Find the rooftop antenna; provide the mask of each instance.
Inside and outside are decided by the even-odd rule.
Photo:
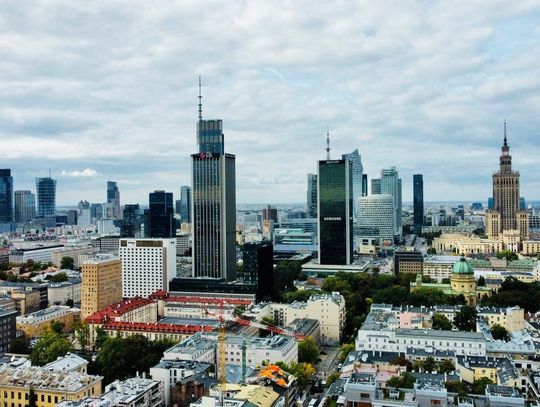
[[[201,79],[201,75],[199,75],[199,84],[198,82],[199,89],[199,93],[198,97],[199,101],[198,106],[198,115],[199,121],[202,121],[202,88]]]
[[[331,151],[330,144],[330,140],[329,131],[327,128],[327,136],[326,143],[327,145],[325,151],[326,149],[326,160],[330,160],[330,149]]]
[[[507,123],[505,118],[504,123],[504,145],[506,148],[507,144]]]

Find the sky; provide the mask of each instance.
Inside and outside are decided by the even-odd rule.
[[[223,120],[226,152],[236,154],[237,203],[279,203],[306,202],[306,173],[316,172],[317,161],[325,157],[326,132],[329,128],[333,159],[358,148],[368,178],[378,177],[381,169],[396,166],[403,181],[403,200],[412,200],[412,174],[423,173],[425,201],[485,201],[491,193],[491,174],[497,170],[505,118],[514,166],[521,174],[521,195],[531,200],[540,198],[540,0],[506,1],[291,1],[164,1],[2,0],[0,10],[0,167],[13,169],[15,189],[35,189],[35,178],[51,174],[57,181],[57,205],[70,205],[82,200],[105,202],[107,180],[118,181],[122,203],[148,203],[148,193],[159,188],[173,192],[177,200],[181,185],[190,185],[191,153],[197,152],[196,137],[198,74],[203,78],[203,118]]]

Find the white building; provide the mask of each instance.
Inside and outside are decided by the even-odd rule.
[[[379,239],[379,245],[386,241],[393,242],[394,234],[396,230],[396,212],[392,195],[388,194],[376,194],[358,199],[356,203],[357,207],[357,217],[358,233],[359,239],[358,241],[361,246],[363,238],[375,238]]]
[[[122,272],[123,294],[123,298],[129,298],[137,296],[147,297],[158,290],[168,290],[168,283],[172,278],[176,276],[176,239],[120,239],[119,256],[122,261]]]
[[[49,306],[56,305],[62,305],[66,304],[66,301],[70,299],[76,304],[80,304],[81,300],[81,279],[72,280],[58,283],[52,283],[48,285],[47,292],[48,296]]]

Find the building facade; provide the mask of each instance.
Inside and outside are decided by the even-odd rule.
[[[401,180],[395,167],[388,169],[383,169],[381,172],[381,194],[388,194],[392,196],[394,204],[395,218],[396,223],[395,226],[395,235],[401,236],[402,232],[402,191]]]
[[[111,304],[121,301],[123,293],[122,286],[122,263],[120,259],[114,256],[102,255],[84,262],[81,267],[82,282],[81,293],[81,317],[84,318],[102,309]]]
[[[56,180],[49,177],[43,178],[36,178],[36,185],[37,207],[37,213],[38,217],[45,217],[48,215],[54,215],[56,208]]]
[[[309,173],[307,176],[307,201],[306,210],[308,218],[317,218],[317,175]]]
[[[13,222],[13,178],[11,175],[11,169],[0,169],[0,223],[9,223]]]
[[[361,156],[356,148],[352,153],[345,154],[341,155],[343,160],[349,160],[352,165],[352,187],[353,211],[354,213],[357,200],[362,196],[363,196],[362,191],[363,165],[362,167]]]
[[[169,281],[176,276],[176,239],[120,239],[119,256],[122,262],[122,282],[123,298],[129,298],[137,296],[147,297],[158,290],[167,290]]]
[[[376,194],[360,198],[357,205],[358,227],[356,231],[359,237],[358,241],[362,245],[362,239],[374,238],[378,240],[379,245],[393,244],[395,229],[395,218],[394,201],[391,195],[387,194]]]
[[[424,221],[424,207],[423,184],[423,174],[414,174],[413,177],[413,222],[414,230],[416,234],[420,234],[422,232],[422,228]]]
[[[36,217],[36,206],[35,195],[31,191],[25,190],[19,190],[14,192],[15,200],[15,222],[19,222],[21,223],[28,222],[32,220]]]
[[[191,187],[187,186],[182,186],[180,192],[181,199],[180,200],[180,209],[179,213],[181,218],[181,223],[192,223],[191,209],[192,205],[192,192]]]
[[[257,297],[258,301],[270,299],[273,295],[274,280],[273,277],[273,245],[269,242],[262,242],[258,243],[246,243],[243,247],[243,279],[245,283],[256,285]]]
[[[319,264],[327,264],[345,265],[352,263],[353,244],[352,178],[352,166],[349,160],[325,160],[318,163],[318,188],[317,210],[319,222],[318,232],[319,252]]]
[[[172,238],[176,236],[176,231],[174,213],[173,194],[162,190],[157,190],[149,194],[149,208],[147,212],[146,237],[155,238]]]
[[[107,217],[117,219],[120,217],[120,193],[116,182],[112,181],[107,181],[107,205],[110,213],[107,214]]]

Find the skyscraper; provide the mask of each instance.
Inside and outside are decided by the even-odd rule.
[[[381,194],[381,180],[380,178],[376,178],[371,180],[371,194],[374,195]]]
[[[181,195],[180,204],[180,215],[182,223],[191,223],[192,219],[191,215],[192,199],[192,192],[191,187],[187,186],[182,186],[180,194]]]
[[[28,222],[36,217],[35,196],[31,191],[25,190],[18,190],[14,192],[15,200],[15,222]]]
[[[116,182],[112,181],[107,181],[107,203],[110,208],[112,208],[112,214],[107,214],[108,216],[116,219],[119,218],[120,212],[120,193]]]
[[[173,197],[173,193],[157,190],[149,194],[149,208],[147,212],[147,225],[146,236],[153,238],[171,238],[176,236],[176,231],[174,215]]]
[[[0,169],[0,223],[9,223],[13,222],[13,178],[11,175],[11,169]]]
[[[353,227],[352,218],[353,214],[352,205],[352,165],[349,160],[325,160],[318,163],[318,212],[319,226],[318,230],[319,252],[319,264],[326,264],[345,265],[351,264],[353,257]]]
[[[422,228],[424,221],[424,211],[423,188],[423,174],[414,174],[413,177],[413,222],[415,233],[418,234],[422,232]]]
[[[357,204],[358,228],[358,237],[360,242],[365,238],[373,238],[377,240],[379,245],[392,245],[395,231],[395,214],[393,197],[388,194],[375,194],[360,199]]]
[[[236,275],[236,204],[235,181],[235,155],[224,153],[224,135],[222,131],[222,120],[202,120],[202,100],[199,81],[199,119],[197,125],[197,141],[199,148],[199,152],[192,155],[192,201],[193,243],[193,277],[203,277],[224,278],[229,281],[234,279]]]
[[[307,176],[307,208],[306,210],[308,218],[317,218],[317,175],[309,173]]]
[[[45,217],[48,215],[52,215],[55,213],[56,193],[56,180],[49,177],[43,178],[36,178],[37,209],[37,213],[38,217]]]
[[[341,155],[343,160],[349,160],[352,165],[352,185],[353,193],[352,191],[353,207],[353,211],[355,211],[356,202],[362,195],[362,188],[363,168],[360,155],[357,149],[356,149],[351,153]]]
[[[528,212],[520,210],[520,173],[512,170],[512,158],[509,152],[510,148],[507,141],[506,121],[504,124],[504,137],[503,144],[501,148],[500,167],[498,171],[492,175],[493,185],[493,209],[486,211],[486,233],[490,238],[496,237],[504,231],[519,230],[521,238],[528,238]]]
[[[128,238],[140,237],[141,217],[140,207],[139,204],[125,204],[123,212],[123,217],[122,221],[120,225],[120,231],[121,237]]]
[[[262,209],[262,221],[266,221],[270,220],[277,224],[278,220],[278,213],[277,209],[269,205],[267,205],[267,207]]]
[[[367,196],[368,194],[368,175],[366,174],[362,174],[362,196]]]
[[[401,179],[399,179],[398,173],[395,167],[388,169],[383,169],[381,172],[381,194],[389,194],[393,197],[394,201],[395,217],[396,224],[395,235],[401,236],[402,230],[401,228],[402,224],[401,213],[402,215],[402,202]]]

